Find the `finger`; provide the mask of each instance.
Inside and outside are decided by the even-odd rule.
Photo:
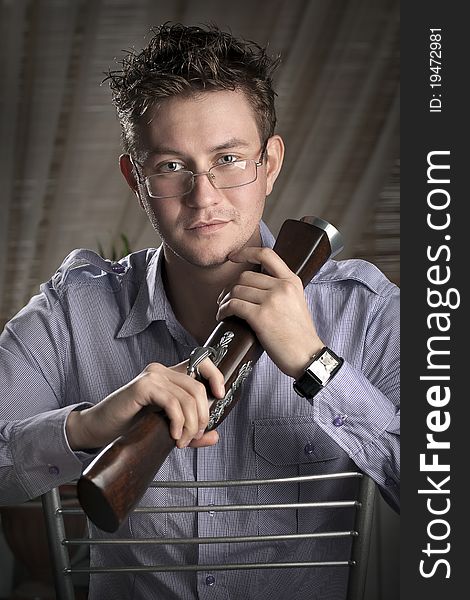
[[[163,407],[170,420],[170,428],[172,435],[177,442],[177,447],[184,447],[198,434],[200,430],[204,430],[208,422],[208,417],[207,398],[204,386],[198,382],[192,381],[196,389],[191,393],[186,392],[183,388],[176,386],[170,389],[171,396]]]
[[[185,418],[178,396],[174,395],[167,389],[165,400],[160,400],[159,405],[164,411],[170,421],[170,435],[176,442],[182,438]]]
[[[217,431],[213,430],[204,434],[200,439],[193,439],[189,445],[191,447],[196,448],[215,445],[219,440],[219,436]]]
[[[220,305],[216,315],[217,321],[222,321],[230,316],[236,316],[248,322],[256,332],[256,322],[262,304],[256,304],[236,298],[229,298],[227,301]]]
[[[186,447],[193,438],[201,438],[207,426],[209,418],[209,405],[205,386],[201,383],[188,377],[186,379],[190,379],[193,387],[193,393],[188,397],[182,397],[180,402],[184,417],[184,424],[181,437],[176,444],[180,447]]]
[[[244,285],[262,290],[270,290],[276,281],[276,278],[258,271],[253,271],[248,269],[242,272],[235,283],[230,286],[224,287],[217,298],[217,304],[220,304],[230,291],[236,285]]]
[[[195,382],[199,388],[194,392],[195,403],[195,407],[197,412],[197,431],[191,438],[199,439],[203,435],[208,423],[209,419],[209,403],[205,386],[200,382]]]
[[[188,376],[173,369],[165,369],[165,377],[158,376],[155,370],[151,371],[152,376],[152,384],[149,389],[149,399],[152,404],[156,404],[165,411],[170,421],[170,431],[172,436],[177,442],[178,447],[185,447],[199,431],[207,426],[208,418],[207,396],[204,385]]]
[[[271,289],[275,285],[279,278],[274,277],[265,273],[262,273],[248,270],[241,273],[237,281],[233,287],[236,285],[243,285],[263,290],[267,290]]]
[[[192,411],[193,407],[188,404],[182,404],[183,415],[187,420],[184,425],[183,430],[177,445],[182,448],[193,438],[198,439],[202,437],[207,426],[209,418],[209,408],[210,404],[207,395],[206,386],[193,378],[181,373],[183,367],[187,367],[188,360],[172,368],[174,375],[180,386],[186,390],[192,397],[194,401],[194,406],[197,416],[197,430],[194,432],[194,414]],[[224,378],[222,374],[210,359],[207,358],[198,365],[198,370],[209,384],[209,388],[215,397],[220,398],[225,395],[224,382]]]
[[[175,365],[170,367],[170,369],[177,372],[182,374],[186,374],[187,370],[188,360],[185,360]]]
[[[239,286],[267,291],[273,288],[277,284],[278,279],[266,274],[247,270],[241,273],[237,283],[231,288],[227,287],[222,290],[217,300],[218,305],[220,305],[228,300],[229,297],[242,297],[247,300],[251,300],[255,303],[260,303],[263,297],[259,296],[245,297],[244,293]],[[241,294],[238,293],[240,290]]]
[[[245,301],[253,304],[260,305],[266,299],[268,292],[267,290],[262,290],[255,288],[247,286],[237,284],[221,301],[219,304],[219,308],[231,299],[237,299]]]
[[[182,448],[189,443],[193,438],[200,439],[203,435],[209,420],[209,408],[210,404],[208,400],[206,385],[192,378],[175,371],[174,376],[182,387],[190,394],[193,402],[189,402],[187,398],[183,395],[181,398],[181,406],[185,420],[182,434],[177,445]],[[212,392],[215,397],[223,397],[225,393],[223,375],[210,359],[206,357],[198,366],[199,373],[206,379]],[[195,415],[197,420],[197,425],[195,425]]]
[[[286,278],[291,277],[293,273],[286,264],[274,250],[268,247],[246,247],[236,253],[228,256],[229,260],[238,263],[248,263],[261,265],[270,276],[281,278]]]
[[[225,394],[225,387],[224,376],[222,373],[212,361],[210,358],[205,358],[200,364],[198,368],[199,372],[209,383],[210,389],[213,395],[217,398],[223,398]]]

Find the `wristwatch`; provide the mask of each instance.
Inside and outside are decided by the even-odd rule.
[[[313,357],[312,361],[308,364],[303,373],[293,384],[293,388],[297,394],[308,399],[313,398],[334,376],[339,370],[344,361],[343,358],[339,357],[330,349],[325,346]]]

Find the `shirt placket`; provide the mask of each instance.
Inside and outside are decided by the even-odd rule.
[[[210,509],[227,503],[227,487],[210,487],[208,488],[198,488],[198,507],[208,507],[207,511],[199,512],[197,516],[198,530],[198,538],[227,536],[227,519],[223,518],[226,512]],[[225,480],[224,443],[222,439],[215,446],[197,450],[197,481],[212,480]],[[222,599],[229,598],[226,587],[226,577],[224,571],[205,569],[197,572],[197,585],[198,595],[201,600]],[[213,565],[224,564],[227,560],[227,551],[226,544],[220,543],[214,544],[199,544],[199,565]]]

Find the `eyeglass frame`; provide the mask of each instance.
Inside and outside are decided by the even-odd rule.
[[[227,164],[233,165],[238,162],[254,162],[256,169],[256,178],[249,182],[234,186],[220,187],[216,187],[213,182],[214,176],[211,172],[213,169],[225,165],[215,165],[208,170],[208,171],[196,173],[188,169],[183,169],[174,173],[191,173],[191,186],[189,190],[183,193],[169,196],[153,196],[150,192],[147,180],[151,177],[159,176],[164,174],[155,173],[147,176],[143,174],[143,181],[141,178],[137,165],[141,168],[144,169],[143,165],[133,157],[129,155],[130,160],[137,174],[138,181],[141,185],[145,185],[147,192],[151,198],[160,200],[161,199],[180,197],[190,194],[193,190],[195,186],[195,177],[202,175],[207,175],[209,181],[214,188],[215,189],[233,189],[254,183],[257,179],[258,173],[258,167],[262,166],[264,160],[264,156],[267,149],[268,138],[263,144],[258,161],[254,159],[240,159]]]

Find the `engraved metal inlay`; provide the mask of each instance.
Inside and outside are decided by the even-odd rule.
[[[239,370],[236,378],[227,392],[225,396],[217,401],[214,408],[211,412],[207,429],[210,430],[219,422],[226,409],[232,402],[236,391],[248,376],[253,368],[253,361],[249,361],[241,366]]]
[[[218,344],[214,346],[215,354],[211,358],[215,365],[218,366],[221,361],[226,354],[228,350],[228,346],[234,337],[236,335],[231,331],[226,331],[223,335]]]

